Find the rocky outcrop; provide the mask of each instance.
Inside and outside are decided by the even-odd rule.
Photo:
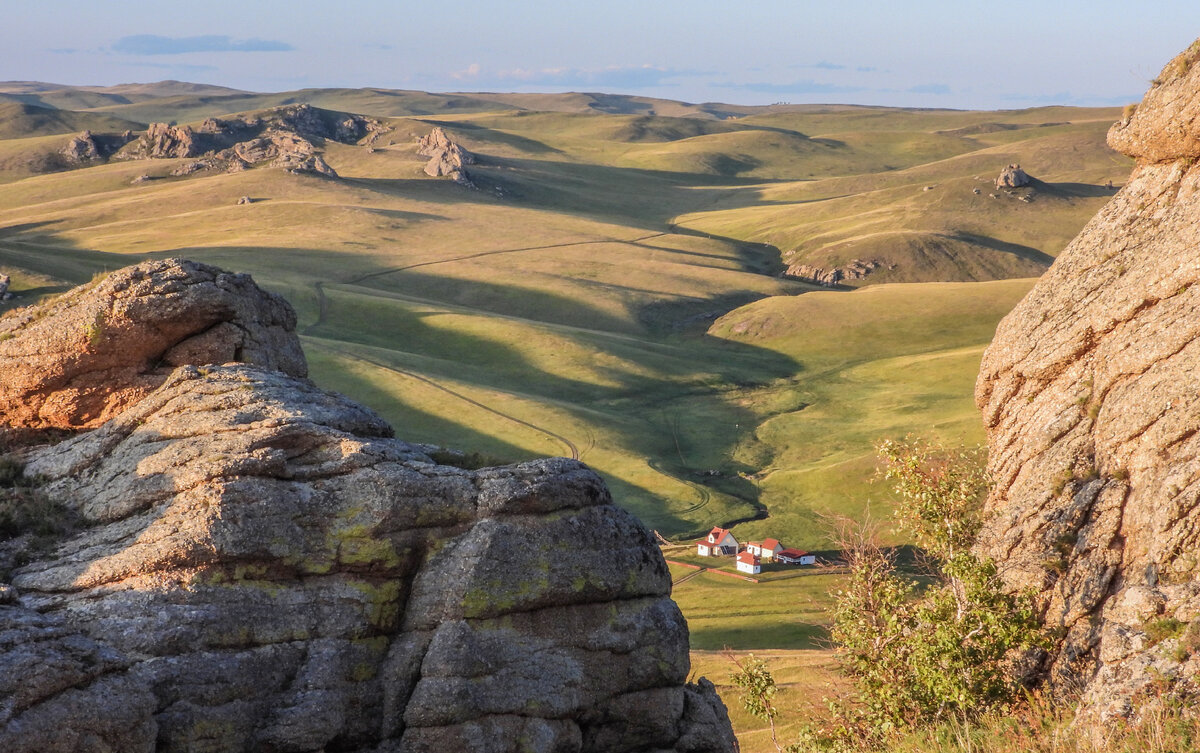
[[[92,432],[22,453],[23,477],[83,521],[55,549],[12,573],[18,603],[0,606],[0,713],[5,751],[348,751],[636,751],[725,752],[737,749],[724,708],[708,681],[689,685],[687,627],[669,595],[670,576],[649,531],[613,503],[600,479],[578,461],[554,459],[473,471],[435,464],[428,448],[401,442],[375,413],[303,380],[255,365],[181,366],[147,396]],[[96,712],[101,697],[120,707],[107,714]]]
[[[1001,171],[995,182],[995,188],[1017,188],[1031,185],[1032,181],[1029,175],[1021,168],[1019,164],[1010,164]]]
[[[254,166],[280,167],[292,173],[307,173],[336,178],[337,174],[322,157],[318,145],[327,140],[354,143],[367,136],[373,138],[389,129],[379,121],[355,115],[340,114],[315,108],[306,103],[279,107],[255,114],[226,119],[208,118],[194,131],[188,126],[171,126],[161,123],[152,124],[145,134],[116,154],[117,159],[198,158],[174,168],[172,175],[188,175],[202,171],[236,172]]]
[[[829,269],[807,264],[790,265],[783,274],[787,277],[798,279],[826,286],[834,287],[848,280],[861,280],[884,265],[876,260],[866,260],[854,259],[844,266]]]
[[[83,751],[117,751],[132,753],[153,751],[156,736],[154,695],[127,675],[131,662],[121,653],[84,636],[58,618],[23,607],[0,604],[0,750],[75,753]]]
[[[59,152],[67,167],[80,167],[103,162],[110,156],[134,138],[128,131],[119,135],[113,134],[94,134],[88,129],[70,139],[66,146]]]
[[[432,177],[449,177],[459,184],[469,186],[473,185],[469,175],[464,166],[476,163],[474,155],[449,138],[448,134],[440,127],[435,127],[429,134],[418,139],[418,154],[431,157],[423,172]]]
[[[103,157],[90,131],[86,130],[71,139],[61,152],[68,164],[79,165],[101,161]]]
[[[156,389],[175,366],[217,364],[235,361],[255,363],[301,377],[307,373],[306,363],[295,332],[295,314],[284,299],[259,289],[248,275],[234,275],[203,264],[177,260],[149,262],[114,273],[96,284],[78,287],[45,306],[16,310],[0,318],[0,426],[86,428],[99,425]]]
[[[196,157],[205,151],[196,135],[189,126],[173,126],[166,123],[151,123],[146,132],[124,148],[120,154],[123,159],[159,159]]]
[[[1180,64],[1192,51],[1169,64],[1134,116],[1112,127],[1109,144],[1139,159],[1128,183],[1063,252],[1030,293],[1003,321],[984,357],[975,395],[988,433],[990,472],[995,484],[987,503],[988,520],[978,548],[995,559],[1012,589],[1033,588],[1059,641],[1041,662],[1040,673],[1058,690],[1082,689],[1087,707],[1101,713],[1128,714],[1141,694],[1168,686],[1182,693],[1195,689],[1200,666],[1200,530],[1200,267],[1194,251],[1200,244],[1200,125],[1200,66]]]

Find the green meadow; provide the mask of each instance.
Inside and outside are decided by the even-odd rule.
[[[387,418],[402,439],[459,448],[507,462],[549,455],[576,456],[605,477],[616,501],[668,539],[689,542],[715,525],[732,525],[739,540],[773,536],[798,549],[829,551],[831,516],[888,516],[889,494],[874,478],[876,443],[915,432],[951,443],[977,444],[983,436],[971,395],[980,357],[998,322],[1126,176],[1130,163],[1104,146],[1104,133],[1119,111],[1061,108],[983,112],[854,107],[696,105],[613,95],[434,94],[366,89],[254,94],[163,84],[129,89],[118,100],[97,91],[61,89],[0,106],[0,272],[11,274],[18,297],[4,307],[28,304],[112,269],[146,259],[180,255],[247,273],[294,305],[314,381],[367,403]],[[296,101],[377,117],[391,128],[373,147],[326,143],[324,157],[342,179],[287,174],[278,169],[171,177],[181,160],[115,162],[62,172],[39,171],[76,129],[165,120],[184,123]],[[838,575],[816,574],[751,583],[706,573],[679,583],[674,596],[689,619],[699,669],[718,678],[717,649],[779,650],[788,696],[810,702],[809,679],[828,676],[825,612]],[[479,157],[472,189],[425,176],[413,142],[438,124]],[[858,259],[879,262],[874,272],[837,291],[781,275],[792,264],[831,268]],[[1030,188],[997,191],[991,181],[1009,163],[1020,163],[1036,180]]]

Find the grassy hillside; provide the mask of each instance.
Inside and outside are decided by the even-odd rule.
[[[605,475],[619,501],[667,536],[689,537],[715,524],[770,517],[738,525],[738,535],[774,534],[795,545],[819,549],[828,543],[817,518],[827,511],[854,513],[881,499],[868,483],[875,441],[919,428],[970,441],[979,437],[970,396],[975,366],[997,320],[1023,293],[1037,273],[1111,193],[1100,184],[1124,168],[1102,144],[1103,127],[1118,113],[1063,109],[992,113],[837,107],[724,108],[596,95],[445,95],[377,90],[328,90],[259,94],[164,87],[89,111],[134,120],[195,121],[203,117],[297,101],[385,118],[392,130],[368,147],[326,143],[325,156],[342,180],[288,174],[276,169],[171,177],[180,160],[116,163],[42,176],[28,165],[50,138],[0,138],[0,269],[18,273],[27,299],[140,259],[179,254],[247,272],[294,302],[316,381],[377,407],[407,439],[466,448],[510,461],[553,453],[579,457]],[[480,156],[474,190],[424,176],[413,142],[437,123]],[[834,264],[868,255],[888,260],[857,292],[829,291],[778,275],[791,262]],[[1043,182],[1027,193],[991,199],[986,182],[1008,162],[1019,162]]]
[[[63,110],[16,102],[0,102],[0,140],[18,139],[36,136],[75,133],[83,130],[104,131],[120,131],[139,128],[138,124],[107,114]]]

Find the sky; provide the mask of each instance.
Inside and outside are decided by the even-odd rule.
[[[99,86],[175,79],[255,91],[280,91],[312,87],[372,87],[434,91],[604,92],[642,95],[694,102],[716,101],[736,104],[833,103],[984,109],[1007,109],[1052,104],[1106,106],[1138,101],[1162,66],[1200,35],[1200,3],[1195,0],[1037,0],[892,0],[888,2],[781,0],[591,0],[417,3],[400,0],[207,0],[136,2],[129,0],[5,0],[5,21],[0,27],[0,79]]]

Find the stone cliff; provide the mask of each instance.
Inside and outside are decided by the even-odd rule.
[[[110,311],[131,287],[146,308],[128,320],[170,334],[132,354],[126,369],[110,340],[82,344],[74,370],[92,374],[86,362],[102,361],[111,378],[82,389],[99,408],[52,425],[97,428],[54,444],[28,445],[7,460],[8,477],[68,512],[76,523],[50,547],[27,545],[0,597],[0,749],[7,751],[485,751],[733,751],[736,745],[723,706],[710,683],[689,684],[687,627],[669,595],[671,578],[649,532],[613,503],[601,479],[577,461],[554,459],[472,471],[433,462],[433,448],[401,442],[374,412],[278,368],[298,370],[290,309],[243,277],[184,262],[154,262],[122,272],[47,307],[0,320],[1,345],[35,352],[42,320],[85,321],[93,309]],[[188,299],[204,300],[215,322],[184,332],[174,321]],[[10,410],[2,419],[9,427],[38,426],[45,411]],[[287,336],[255,337],[250,322],[264,322]],[[24,358],[0,360],[1,385]],[[25,394],[51,397],[56,387],[44,386]],[[248,345],[270,341],[266,356]]]
[[[1035,670],[1060,692],[1081,692],[1086,707],[1103,715],[1131,713],[1141,697],[1166,687],[1178,695],[1196,691],[1200,665],[1200,479],[1200,207],[1200,41],[1167,65],[1138,109],[1109,130],[1109,144],[1138,160],[1129,182],[1063,252],[1026,298],[1004,319],[984,357],[976,393],[987,431],[994,488],[987,502],[988,521],[978,547],[998,563],[1011,588],[1037,592],[1057,641]]]

